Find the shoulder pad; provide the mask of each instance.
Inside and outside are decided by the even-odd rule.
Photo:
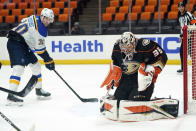
[[[138,52],[143,51],[148,52],[152,50],[154,48],[155,44],[155,42],[151,40],[147,39],[139,39],[137,43],[136,50],[136,51],[140,51]]]

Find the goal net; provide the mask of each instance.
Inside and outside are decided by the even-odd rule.
[[[183,76],[184,94],[184,114],[192,112],[196,112],[196,26],[192,25],[187,25],[189,26],[184,26],[183,31]]]

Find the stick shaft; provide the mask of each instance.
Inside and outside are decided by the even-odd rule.
[[[5,120],[14,128],[18,131],[23,131],[20,129],[10,120],[1,112],[0,113],[1,117]]]
[[[61,76],[55,69],[54,71],[59,77],[68,87],[82,102],[82,98],[72,89],[74,88],[71,88],[71,87]]]

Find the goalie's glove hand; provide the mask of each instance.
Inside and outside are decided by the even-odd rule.
[[[54,70],[55,68],[55,64],[52,58],[51,57],[50,61],[44,61],[45,63],[46,68],[50,70]]]

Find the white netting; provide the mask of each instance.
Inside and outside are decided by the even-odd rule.
[[[190,25],[192,26],[188,26],[187,31],[187,37],[185,37],[187,40],[187,52],[185,52],[184,53],[185,57],[187,58],[187,75],[184,74],[184,77],[187,77],[187,84],[184,85],[185,86],[187,85],[188,90],[187,99],[188,97],[187,104],[186,102],[184,103],[188,106],[188,110],[186,110],[190,113],[191,112],[196,112],[196,26]],[[185,67],[186,65],[186,64],[184,65]],[[185,40],[184,42],[186,42]],[[186,53],[186,56],[185,54]],[[186,71],[185,72],[186,74]]]

